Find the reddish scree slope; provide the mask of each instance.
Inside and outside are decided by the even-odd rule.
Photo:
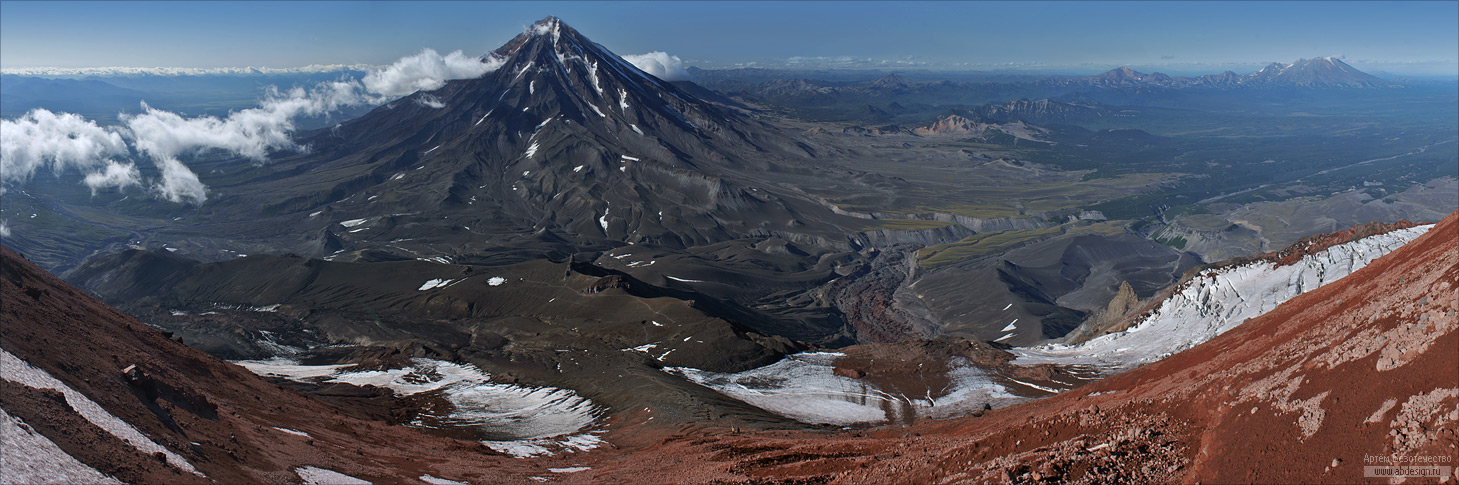
[[[298,480],[292,469],[314,465],[378,483],[418,483],[421,475],[476,482],[525,481],[528,474],[547,474],[540,464],[528,464],[501,455],[477,443],[430,436],[338,408],[265,381],[243,369],[168,339],[156,330],[60,281],[9,249],[0,248],[0,347],[52,375],[184,458],[217,483],[292,483]],[[128,483],[209,483],[206,479],[181,471],[141,453],[85,420],[57,392],[38,390],[0,378],[0,406],[82,462]],[[145,370],[152,384],[131,385],[120,371],[132,363]],[[276,430],[275,426],[309,433],[308,438]]]
[[[1393,456],[1446,456],[1454,465],[1459,404],[1459,224],[1457,211],[1419,238],[1339,282],[1305,294],[1209,342],[1165,360],[1048,399],[992,412],[983,417],[856,432],[826,433],[680,433],[633,450],[631,460],[604,455],[591,474],[573,478],[589,481],[762,481],[796,483],[1132,482],[1237,483],[1364,483],[1363,466],[1393,463]]]

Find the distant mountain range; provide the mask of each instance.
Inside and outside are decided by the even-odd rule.
[[[1143,73],[1123,66],[1097,75],[1081,77],[1060,77],[992,82],[937,81],[915,82],[893,72],[872,80],[852,82],[791,77],[767,78],[765,73],[747,73],[745,79],[767,79],[761,82],[747,82],[728,74],[706,74],[714,71],[694,70],[702,75],[701,84],[719,91],[745,94],[782,103],[800,104],[797,100],[820,103],[832,97],[845,98],[849,96],[873,97],[891,95],[922,97],[948,103],[977,104],[1020,97],[1052,97],[1062,95],[1066,89],[1137,89],[1148,88],[1171,89],[1202,88],[1217,89],[1286,88],[1387,88],[1401,85],[1358,70],[1336,58],[1323,57],[1298,60],[1290,64],[1274,63],[1250,74],[1242,75],[1231,71],[1194,77],[1175,77],[1160,73]]]
[[[1360,71],[1333,56],[1308,59],[1301,59],[1289,64],[1273,63],[1251,74],[1240,75],[1231,71],[1195,77],[1173,77],[1160,73],[1145,74],[1125,67],[1120,67],[1098,75],[1051,82],[1057,85],[1117,88],[1140,87],[1189,88],[1203,87],[1212,88],[1280,87],[1338,87],[1361,88],[1392,87],[1397,84]]]

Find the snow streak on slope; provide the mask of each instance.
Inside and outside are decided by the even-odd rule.
[[[1433,226],[1425,225],[1394,231],[1331,247],[1318,253],[1305,256],[1297,263],[1280,267],[1265,261],[1218,269],[1195,278],[1177,293],[1164,301],[1151,315],[1125,331],[1102,336],[1079,345],[1052,344],[1031,348],[1011,349],[1018,357],[1013,363],[1023,365],[1047,363],[1092,365],[1117,370],[1150,363],[1204,342],[1236,327],[1248,319],[1258,316],[1301,294],[1342,278],[1421,235]]]
[[[62,392],[67,402],[76,412],[89,421],[146,454],[163,453],[166,457],[168,464],[196,475],[204,476],[179,455],[154,442],[124,420],[118,418],[83,394],[71,388],[45,371],[33,366],[6,350],[0,348],[0,378],[38,389],[52,389]]]
[[[410,367],[377,371],[347,371],[344,365],[306,366],[282,359],[265,361],[242,361],[234,362],[257,374],[285,377],[297,380],[347,383],[359,386],[370,385],[392,389],[397,395],[406,396],[429,392],[440,392],[452,405],[453,411],[446,415],[421,415],[411,425],[425,427],[468,427],[477,429],[481,434],[500,440],[538,440],[546,438],[572,441],[577,433],[593,425],[603,410],[599,406],[570,390],[550,387],[531,387],[492,383],[489,375],[473,366],[428,359],[414,359]]]
[[[295,472],[306,485],[372,485],[372,482],[367,481],[330,470],[311,466],[297,468]]]
[[[72,457],[49,439],[30,428],[22,428],[22,422],[0,409],[0,484],[55,483],[121,484],[121,482],[104,474]]]
[[[948,373],[952,381],[948,388],[937,396],[910,396],[891,394],[866,381],[834,374],[834,361],[845,354],[829,352],[810,352],[791,355],[774,364],[738,373],[718,373],[683,367],[668,367],[665,371],[685,378],[762,409],[800,421],[815,424],[852,425],[907,421],[915,417],[948,417],[981,408],[983,403],[998,400],[1015,400],[1020,399],[970,365],[963,365]]]

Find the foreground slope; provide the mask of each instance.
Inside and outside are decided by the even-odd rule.
[[[169,339],[168,335],[102,303],[48,274],[7,248],[0,248],[0,356],[5,371],[0,376],[0,410],[4,411],[6,438],[0,482],[23,483],[69,477],[86,483],[101,474],[129,483],[264,483],[295,482],[317,468],[372,481],[413,482],[424,476],[474,481],[521,480],[534,471],[476,443],[431,436],[400,426],[388,426],[381,415],[336,407],[271,384],[243,369]],[[367,399],[376,391],[338,389],[341,394]],[[389,399],[376,393],[374,402],[390,415]],[[55,468],[74,459],[83,467]],[[135,366],[130,376],[122,370]]]
[[[1363,481],[1363,466],[1401,464],[1404,456],[1454,457],[1459,451],[1455,430],[1459,415],[1459,301],[1459,213],[1452,214],[1422,236],[1342,280],[1297,297],[1204,344],[1160,361],[1048,399],[958,420],[830,436],[793,433],[734,434],[709,438],[682,434],[645,448],[632,463],[615,462],[596,471],[600,480],[632,476],[647,481],[766,478],[841,483],[939,483],[1039,481],[1088,483],[1141,482],[1353,483]]]

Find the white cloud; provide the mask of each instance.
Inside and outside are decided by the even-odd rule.
[[[405,57],[382,69],[372,71],[365,76],[362,81],[367,91],[390,97],[404,96],[422,90],[435,90],[444,85],[447,80],[475,78],[496,70],[504,64],[505,60],[491,55],[486,59],[466,55],[458,50],[442,56],[432,49],[427,48],[418,54]]]
[[[206,187],[198,178],[196,174],[175,158],[168,157],[157,161],[157,165],[162,172],[162,179],[153,187],[162,197],[170,201],[180,203],[191,201],[200,205],[206,198]]]
[[[307,150],[292,140],[295,117],[324,115],[344,107],[377,104],[421,90],[435,90],[449,80],[479,77],[500,67],[505,60],[494,57],[484,60],[456,51],[442,57],[430,48],[369,73],[362,79],[325,82],[308,89],[298,87],[284,91],[270,86],[257,107],[230,112],[227,117],[201,116],[188,118],[142,104],[143,113],[121,116],[122,127],[101,127],[79,115],[36,109],[15,120],[0,121],[0,182],[25,182],[38,169],[49,166],[56,174],[73,167],[86,174],[83,182],[94,191],[109,187],[123,188],[142,184],[140,173],[133,164],[112,160],[137,154],[148,156],[161,172],[160,179],[151,182],[154,190],[167,201],[201,203],[206,200],[206,186],[179,158],[211,150],[223,150],[261,162],[266,161],[270,152],[281,150]],[[446,103],[433,96],[423,96],[417,101],[432,108],[444,108]]]
[[[132,163],[123,164],[113,161],[106,161],[105,168],[100,171],[88,173],[82,182],[90,188],[93,196],[101,189],[109,187],[115,187],[119,190],[129,186],[140,185],[140,173]]]
[[[115,131],[101,127],[79,115],[67,113],[55,113],[38,108],[14,120],[0,120],[0,173],[0,181],[25,182],[38,169],[48,167],[57,174],[69,168],[74,168],[86,172],[94,171],[112,156],[126,155],[128,150],[122,136]]]
[[[383,98],[369,96],[361,92],[358,83],[339,81],[320,84],[312,89],[294,88],[285,92],[270,86],[259,107],[232,112],[225,118],[206,116],[185,118],[175,113],[156,109],[143,104],[143,114],[123,116],[122,121],[128,130],[133,146],[150,157],[162,172],[162,178],[154,187],[164,198],[177,202],[190,201],[201,204],[205,199],[205,187],[194,173],[178,160],[179,156],[214,149],[221,149],[262,162],[267,160],[269,152],[275,150],[305,150],[290,137],[294,129],[293,119],[299,116],[314,116],[332,112],[343,107],[383,101]]]
[[[366,71],[376,66],[361,64],[348,65],[342,64],[331,64],[327,65],[315,64],[306,66],[285,68],[255,67],[190,68],[184,67],[126,67],[120,66],[75,68],[55,67],[12,67],[0,68],[0,73],[25,76],[130,76],[141,75],[174,76],[235,75],[257,75],[336,72],[341,71]]]
[[[225,119],[208,116],[185,118],[175,113],[152,108],[143,103],[144,112],[136,115],[124,115],[121,120],[130,131],[134,147],[158,161],[185,153],[191,153],[213,148],[225,149],[256,160],[266,160],[268,149],[297,148],[287,133],[294,127],[282,110],[255,108],[234,112]]]
[[[656,51],[645,54],[637,55],[625,55],[621,57],[628,61],[644,72],[665,81],[690,81],[690,75],[684,67],[681,59],[676,56],[671,56],[661,51]]]
[[[424,94],[416,99],[416,102],[420,105],[436,109],[441,109],[445,107],[445,104],[438,98],[432,95]]]

